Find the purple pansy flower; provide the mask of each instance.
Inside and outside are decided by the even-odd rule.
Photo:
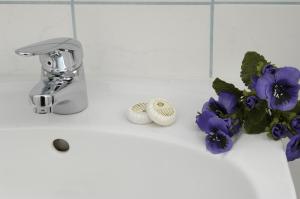
[[[278,140],[287,136],[290,134],[286,126],[280,123],[276,123],[278,124],[273,125],[272,130],[271,132],[273,137],[277,140]]]
[[[264,73],[257,81],[255,91],[256,89],[257,96],[261,99],[267,100],[269,108],[276,110],[286,111],[290,110],[294,108],[297,102],[298,98],[299,85],[298,83],[300,76],[299,70],[295,68],[291,67],[281,67],[283,68],[278,68],[274,74]]]
[[[209,132],[210,128],[209,127],[209,122],[208,124],[209,119],[213,118],[214,117],[218,118],[214,113],[207,111],[206,111],[201,114],[198,114],[196,117],[196,123],[201,130],[205,132]],[[231,137],[238,133],[241,127],[241,124],[239,119],[224,118],[223,121],[224,121],[227,128],[228,134]]]
[[[233,94],[223,92],[219,94],[219,98],[218,101],[217,101],[212,98],[207,102],[203,105],[202,112],[196,116],[196,122],[198,126],[202,131],[207,132],[208,130],[208,120],[213,117],[217,117],[221,118],[225,115],[233,113],[235,111],[237,103],[237,99]],[[229,127],[231,133],[234,134],[239,131],[239,127],[236,123],[238,122],[232,122],[230,118],[225,118],[226,122]]]
[[[216,117],[213,117],[208,120],[208,129],[206,139],[205,141],[207,150],[214,154],[224,153],[225,152],[229,151],[232,147],[233,143],[229,135],[229,132],[225,121],[221,119]]]
[[[288,143],[286,149],[286,156],[288,161],[292,161],[298,158],[300,158],[300,134],[296,134],[298,135],[293,136]]]
[[[210,98],[208,102],[207,102],[203,105],[202,112],[209,111],[213,113],[217,116],[220,117],[223,115],[230,114],[234,112],[236,108],[237,103],[237,99],[236,96],[230,93],[224,92],[220,92],[219,95],[218,101],[212,98]]]
[[[276,72],[276,67],[270,64],[266,65],[263,69],[262,74],[268,73],[269,74],[273,74],[273,76]]]
[[[292,119],[291,123],[291,127],[298,133],[300,133],[300,116],[296,116],[296,117]]]
[[[249,109],[253,109],[258,102],[258,98],[255,96],[250,96],[246,98],[245,103],[245,104]]]

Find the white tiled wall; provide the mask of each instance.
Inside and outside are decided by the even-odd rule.
[[[193,78],[199,78],[208,77],[210,69],[213,77],[221,77],[235,81],[239,81],[238,73],[243,55],[247,50],[255,50],[262,53],[276,64],[300,66],[298,55],[300,40],[299,36],[300,30],[297,25],[300,18],[300,1],[293,0],[288,3],[275,0],[260,1],[258,0],[242,1],[217,0],[212,14],[210,1],[204,0],[179,1],[175,0],[160,1],[156,0],[138,0],[134,1],[126,0],[117,1],[107,0],[98,1],[80,0],[75,0],[75,16],[78,39],[83,42],[85,57],[84,61],[87,73],[106,75],[124,75],[154,77]],[[6,67],[0,71],[0,75],[20,73],[31,74],[37,74],[39,69],[38,58],[30,58],[26,59],[15,56],[12,52],[17,47],[37,41],[58,36],[72,36],[71,8],[68,0],[48,1],[35,0],[31,1],[22,0],[15,3],[0,0],[0,20],[2,28],[0,40],[0,58],[11,67]],[[144,5],[145,2],[151,2],[155,5]],[[19,65],[33,65],[29,68]],[[131,4],[123,4],[123,2],[134,2]],[[212,33],[211,20],[214,24]],[[9,24],[9,19],[15,22]],[[159,6],[159,2],[166,3]]]
[[[22,46],[38,41],[54,37],[63,36],[72,36],[71,15],[69,6],[65,5],[27,5],[9,4],[10,5],[0,4],[0,23],[1,27],[0,32],[0,76],[3,76],[19,74],[40,74],[40,68],[38,58],[24,58],[15,55],[14,50]]]
[[[300,19],[300,5],[215,5],[215,23],[214,46],[214,77],[222,77],[229,80],[237,78],[240,71],[240,66],[245,52],[251,50],[259,52],[265,56],[265,58],[270,60],[275,64],[279,66],[298,66],[300,69],[300,29],[299,25]]]
[[[24,75],[38,78],[40,70],[38,58],[26,58],[15,56],[14,49],[38,41],[50,38],[63,36],[70,37],[77,35],[84,47],[84,61],[87,74],[106,75],[118,75],[152,77],[191,78],[207,78],[211,70],[213,77],[221,77],[232,82],[239,82],[239,70],[243,55],[246,51],[251,50],[259,51],[279,66],[284,65],[300,66],[300,0],[179,0],[39,0],[15,0],[10,1],[0,0],[0,79],[5,76]],[[300,194],[300,159],[291,165],[299,196]],[[75,2],[75,10],[73,6],[71,2]]]
[[[75,10],[77,19],[78,39],[84,44],[85,58],[85,64],[88,68],[87,73],[99,73],[103,75],[123,75],[153,77],[190,78],[202,78],[207,77],[208,73],[209,59],[209,6],[163,6],[153,5],[149,6],[131,5],[78,5]]]

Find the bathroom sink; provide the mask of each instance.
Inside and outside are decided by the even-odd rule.
[[[213,155],[206,150],[204,141],[205,136],[197,127],[195,123],[195,115],[201,106],[213,93],[209,81],[198,82],[173,80],[131,79],[106,79],[97,77],[97,81],[88,78],[89,109],[74,115],[35,114],[28,100],[28,92],[35,83],[34,79],[9,81],[0,82],[0,89],[1,93],[0,104],[0,198],[7,199],[159,199],[263,199],[297,199],[286,159],[283,147],[281,142],[272,141],[264,134],[254,136],[243,134],[238,138],[232,150],[227,153],[219,155]],[[148,99],[154,96],[162,96],[170,100],[177,109],[178,116],[175,125],[163,128],[153,124],[147,125],[135,125],[128,122],[124,114],[130,105],[141,100]],[[64,139],[69,143],[70,149],[66,152],[57,151],[52,144],[55,139]]]
[[[197,199],[201,198],[212,199],[226,198],[231,199],[256,199],[255,189],[243,171],[231,162],[224,160],[219,160],[200,151],[176,142],[170,143],[164,141],[137,136],[91,131],[69,130],[54,129],[50,130],[31,130],[9,130],[1,132],[0,147],[1,162],[0,167],[0,198],[13,199],[97,199],[101,198],[110,199],[191,199]],[[57,138],[63,138],[69,143],[70,149],[66,152],[57,151],[51,143]]]

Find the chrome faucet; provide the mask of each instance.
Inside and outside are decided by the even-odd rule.
[[[16,50],[16,54],[24,56],[32,56],[39,55],[40,61],[42,66],[41,75],[41,80],[34,86],[29,95],[31,101],[34,107],[34,112],[41,114],[50,113],[52,112],[58,114],[72,114],[80,112],[87,108],[88,105],[86,85],[82,60],[83,55],[81,43],[75,39],[67,38],[55,38],[30,45]]]

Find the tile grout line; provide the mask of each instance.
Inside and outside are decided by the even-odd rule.
[[[74,0],[70,0],[70,4],[71,14],[72,22],[73,38],[76,39],[77,39],[77,33],[76,22],[75,7]]]
[[[213,74],[213,69],[214,53],[214,22],[214,0],[211,0],[210,9],[210,27],[209,34],[210,32],[209,38],[210,36],[209,47],[209,78],[212,78]]]

